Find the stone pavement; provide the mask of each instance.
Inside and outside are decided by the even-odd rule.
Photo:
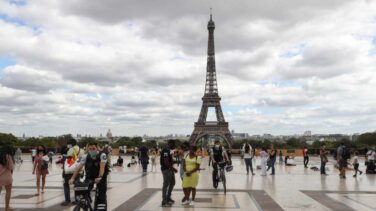
[[[347,179],[339,179],[338,170],[334,169],[332,164],[328,164],[329,176],[320,176],[320,172],[304,168],[302,164],[302,158],[296,158],[297,166],[287,167],[283,165],[276,164],[276,176],[261,177],[259,170],[255,170],[256,176],[246,175],[244,163],[240,158],[235,156],[233,160],[234,170],[226,174],[228,191],[225,196],[220,184],[219,190],[212,189],[211,170],[207,163],[207,159],[203,159],[202,167],[206,169],[201,172],[196,201],[194,206],[184,206],[179,203],[183,196],[180,178],[176,175],[176,185],[172,196],[177,202],[170,208],[161,207],[161,195],[162,177],[158,164],[156,172],[150,172],[144,176],[141,172],[141,167],[137,165],[131,167],[113,168],[108,183],[109,189],[107,193],[109,210],[137,210],[142,211],[165,210],[177,211],[182,210],[198,210],[202,211],[219,210],[230,210],[234,211],[249,210],[287,210],[291,211],[308,210],[358,210],[367,211],[376,210],[376,204],[375,175],[362,175],[357,178],[352,177],[353,171],[347,171]],[[47,177],[46,192],[39,196],[33,196],[36,192],[35,185],[35,177],[31,173],[32,166],[29,157],[25,157],[25,162],[15,167],[11,207],[15,210],[29,211],[34,210],[73,210],[73,206],[69,207],[61,207],[60,203],[64,200],[61,173],[61,166],[53,164],[50,168],[50,173]],[[318,157],[312,157],[308,167],[319,166],[319,161]],[[5,191],[3,190],[0,197],[0,211],[4,206],[4,197]],[[129,163],[130,157],[125,157],[125,163]],[[365,169],[364,165],[360,165],[361,170]],[[117,157],[113,157],[114,162]]]

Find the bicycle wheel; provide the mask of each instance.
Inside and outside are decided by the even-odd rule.
[[[81,208],[80,205],[76,205],[74,209],[72,210],[75,211],[80,211]]]
[[[226,179],[225,175],[224,170],[223,171],[222,169],[220,174],[224,190],[224,194],[226,194],[227,189],[226,188]]]

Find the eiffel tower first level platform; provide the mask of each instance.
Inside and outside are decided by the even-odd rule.
[[[190,138],[190,143],[195,144],[202,138],[207,138],[211,136],[220,137],[227,142],[230,149],[234,142],[232,135],[229,129],[229,124],[225,120],[220,103],[221,99],[218,93],[216,73],[215,60],[214,37],[214,33],[215,25],[212,19],[212,15],[210,15],[210,19],[208,23],[208,48],[206,77],[205,92],[204,96],[202,99],[203,102],[198,120],[194,125],[194,129]],[[207,117],[209,108],[214,108],[217,121],[207,121]]]

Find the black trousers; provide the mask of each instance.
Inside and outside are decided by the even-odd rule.
[[[107,178],[103,177],[101,181],[97,184],[97,187],[94,205],[94,211],[106,211],[107,209]],[[89,188],[90,192],[93,189],[94,185],[93,183]],[[87,179],[86,182],[88,182]],[[94,180],[93,178],[92,180]]]
[[[309,157],[308,156],[304,156],[304,166],[307,167],[309,166],[307,166],[309,161]]]

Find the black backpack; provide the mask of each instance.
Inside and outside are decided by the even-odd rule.
[[[43,160],[41,164],[41,170],[44,170],[48,169],[48,161]]]
[[[350,159],[351,155],[350,151],[347,147],[343,147],[342,156],[342,158],[346,160],[349,159]]]

